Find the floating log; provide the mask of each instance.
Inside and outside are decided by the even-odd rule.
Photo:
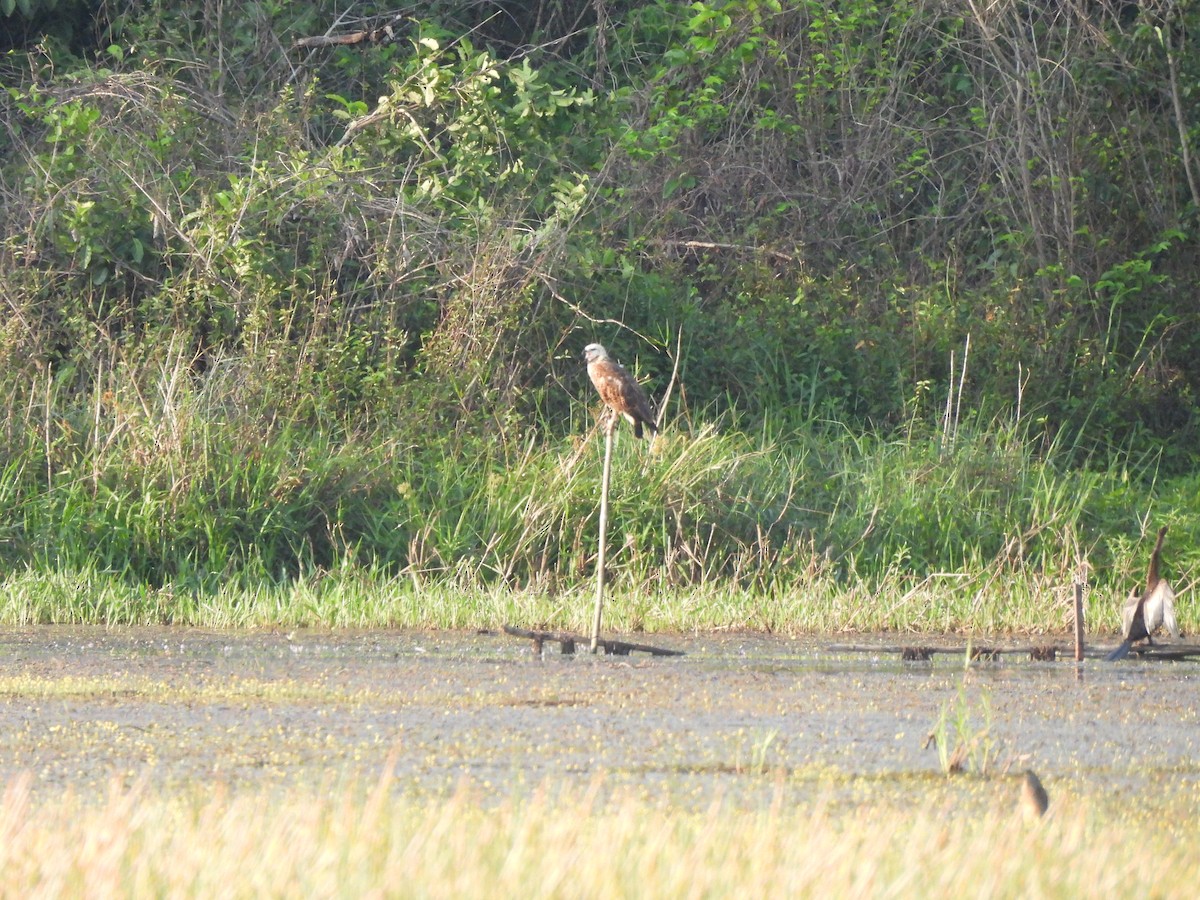
[[[570,633],[525,629],[505,624],[502,628],[506,634],[532,640],[535,652],[540,654],[546,641],[559,643],[562,655],[574,654],[577,643],[588,643],[588,638]],[[685,655],[684,651],[666,649],[645,644],[614,640],[596,639],[596,646],[603,649],[604,653],[609,655],[626,656],[634,652],[644,652],[656,656],[680,656]]]

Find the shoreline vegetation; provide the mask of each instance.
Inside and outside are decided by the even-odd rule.
[[[579,432],[559,440],[536,428],[503,440],[469,434],[418,446],[386,430],[365,434],[277,418],[267,422],[226,409],[173,370],[137,391],[119,381],[75,408],[46,381],[42,405],[10,410],[6,425],[11,453],[0,474],[2,623],[194,624],[215,627],[310,626],[345,627],[496,628],[505,624],[585,630],[592,588],[603,435],[582,402],[572,418]],[[1150,537],[1160,523],[1171,523],[1163,567],[1182,595],[1180,624],[1187,633],[1200,621],[1186,597],[1197,549],[1196,476],[1157,477],[1154,458],[1115,455],[1098,469],[1071,464],[1077,448],[1041,443],[1020,423],[976,418],[934,428],[915,420],[902,433],[853,433],[838,423],[816,420],[784,430],[763,424],[753,433],[728,416],[709,422],[668,417],[652,445],[619,433],[614,464],[606,628],[618,631],[741,629],[780,633],[867,632],[1066,633],[1075,580],[1086,579],[1085,620],[1090,634],[1116,632],[1121,599],[1142,579]]]
[[[564,443],[533,437],[513,451],[451,454],[354,438],[339,445],[295,427],[259,438],[173,411],[123,420],[119,432],[82,435],[82,445],[36,461],[36,448],[0,475],[0,491],[7,499],[0,623],[194,624],[215,627],[308,626],[345,627],[495,628],[502,624],[586,630],[592,584],[601,441],[596,431]],[[1156,483],[1147,474],[1112,468],[1099,472],[1055,464],[1055,453],[1034,453],[1014,426],[964,427],[950,444],[939,433],[890,439],[847,435],[820,424],[784,438],[701,425],[690,434],[668,426],[650,450],[622,434],[616,451],[607,628],[623,632],[740,629],[781,633],[866,632],[1067,633],[1075,578],[1086,577],[1085,616],[1089,633],[1116,632],[1121,599],[1142,580],[1149,540],[1136,531],[1170,521],[1164,571],[1185,593],[1197,526],[1190,477]],[[1198,622],[1185,594],[1179,614],[1186,633]],[[44,466],[52,472],[28,492],[26,474]]]

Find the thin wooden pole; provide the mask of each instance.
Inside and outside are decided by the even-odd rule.
[[[608,515],[608,503],[614,433],[617,419],[613,414],[606,428],[605,450],[603,467],[597,561],[597,586],[590,646],[590,650],[594,655],[598,649],[605,581],[606,534]]]
[[[1082,582],[1076,581],[1074,587],[1074,626],[1075,658],[1076,662],[1084,660],[1084,632],[1083,609],[1083,596],[1084,586]]]

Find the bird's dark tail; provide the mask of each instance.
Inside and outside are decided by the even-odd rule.
[[[1126,640],[1106,656],[1106,660],[1113,661],[1124,659],[1130,652],[1132,648],[1132,641]]]
[[[659,430],[656,424],[649,420],[635,420],[633,428],[635,437],[641,439],[644,435],[643,426],[648,427],[653,434],[658,434]]]

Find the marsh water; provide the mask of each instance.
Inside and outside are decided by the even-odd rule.
[[[1200,729],[1196,726],[1200,665],[1187,662],[1032,662],[1014,655],[966,665],[962,655],[936,655],[932,662],[904,662],[878,638],[879,652],[839,652],[830,640],[734,635],[655,635],[649,642],[686,653],[679,657],[561,655],[552,643],[536,655],[529,642],[501,634],[394,631],[213,632],[194,629],[38,627],[0,630],[0,781],[30,771],[36,790],[105,794],[111,782],[143,781],[166,791],[267,786],[308,789],[393,775],[396,790],[434,796],[466,787],[498,799],[549,783],[569,794],[586,792],[597,780],[671,802],[758,804],[770,798],[822,794],[847,803],[875,799],[899,803],[947,789],[946,803],[993,802],[1013,789],[1005,773],[1033,767],[1056,796],[1124,806],[1157,798],[1186,803],[1200,800]],[[987,778],[945,779],[933,732],[966,742],[969,770],[986,767]]]

